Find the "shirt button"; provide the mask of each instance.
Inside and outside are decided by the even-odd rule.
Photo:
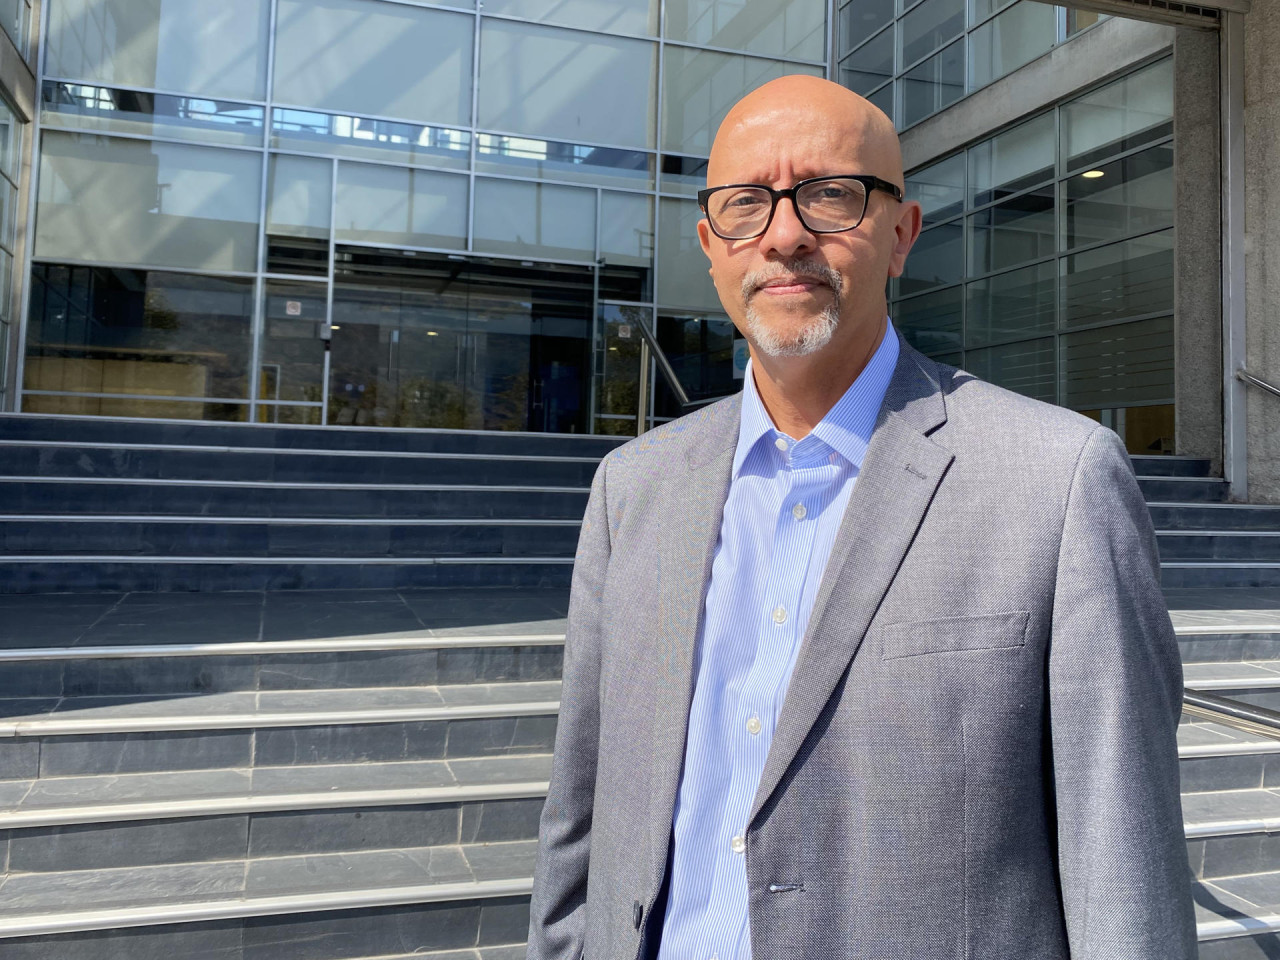
[[[805,507],[802,503],[796,503],[792,508],[792,514],[797,521],[804,519],[807,514],[807,511]]]
[[[749,733],[754,736],[758,735],[762,729],[762,725],[760,719],[753,715],[746,723],[746,728]]]
[[[787,612],[785,608],[779,605],[772,613],[772,618],[775,624],[781,625],[787,620]]]
[[[746,842],[744,837],[740,835],[732,838],[730,842],[730,848],[733,853],[740,854],[744,852],[746,847]]]
[[[778,450],[785,452],[787,451],[789,446],[787,440],[781,437],[780,437],[775,440],[775,445]]]

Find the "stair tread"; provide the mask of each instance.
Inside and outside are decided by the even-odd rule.
[[[1188,687],[1206,690],[1255,689],[1273,687],[1280,687],[1280,660],[1256,660],[1251,661],[1209,662],[1186,663],[1183,668],[1184,682]]]
[[[1280,831],[1280,789],[1255,788],[1257,789],[1221,791],[1185,794],[1181,797],[1187,837],[1219,836],[1233,834]]]
[[[544,784],[550,773],[550,753],[436,760],[223,769],[196,771],[54,777],[35,780],[0,782],[0,829],[59,823],[104,822],[119,819],[151,819],[277,809],[315,809],[348,803],[409,802],[412,796],[427,797],[434,790],[480,790],[518,784]],[[450,802],[446,796],[437,801],[425,798],[415,802]]]
[[[1178,726],[1177,737],[1179,755],[1183,758],[1205,757],[1280,752],[1280,741],[1249,733],[1222,724],[1205,721],[1183,722]]]
[[[483,896],[485,884],[511,883],[527,892],[532,872],[537,840],[301,855],[151,866],[10,875],[0,883],[0,934],[26,933],[17,925],[32,918],[43,918],[56,926],[58,915],[144,909],[150,907],[189,908],[202,919],[267,912],[330,909],[347,898],[363,904],[376,903],[383,892],[391,903],[466,896],[470,887]]]
[[[1196,908],[1198,932],[1201,939],[1214,939],[1280,929],[1280,870],[1239,876],[1197,881]]]

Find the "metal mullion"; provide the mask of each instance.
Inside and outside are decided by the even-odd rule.
[[[639,307],[645,308],[653,306],[652,301],[634,301],[604,298],[600,298],[598,302],[600,306],[616,306]]]
[[[1098,330],[1134,322],[1146,321],[1173,317],[1173,309],[1168,310],[1150,311],[1145,313],[1129,315],[1116,319],[1100,321],[1062,328],[1060,335],[1064,336],[1085,331]]]
[[[31,262],[59,266],[67,266],[114,269],[141,270],[165,273],[238,279],[253,279],[258,275],[254,271],[234,271],[199,268],[187,268],[178,266],[96,260],[84,260],[41,256],[31,258]]]
[[[196,403],[219,403],[235,405],[250,405],[251,400],[214,397],[205,397],[119,393],[62,391],[52,390],[26,390],[26,394],[34,396],[55,396],[84,397],[96,399],[117,399],[185,402]]]
[[[476,177],[487,179],[496,179],[529,183],[558,185],[588,190],[601,189],[617,192],[648,195],[654,192],[652,188],[625,187],[608,186],[590,182],[527,177],[511,174],[491,173],[487,171],[474,173]],[[460,171],[453,172],[460,175]]]
[[[895,79],[903,77],[907,74],[956,42],[965,40],[967,33],[964,31],[944,41],[938,46],[925,55],[905,66],[895,74]],[[901,51],[901,45],[897,45],[897,51]]]
[[[1219,39],[1219,92],[1221,187],[1221,284],[1223,407],[1223,467],[1233,501],[1247,502],[1248,470],[1248,402],[1245,384],[1234,375],[1246,362],[1247,325],[1245,251],[1245,98],[1245,15],[1224,12]]]
[[[234,97],[224,98],[217,96],[196,94],[189,91],[181,91],[169,89],[85,80],[81,78],[72,78],[56,76],[41,76],[40,80],[41,86],[44,82],[61,83],[69,85],[135,92],[195,100],[202,100],[265,107],[269,100],[247,99]],[[274,40],[274,26],[269,35],[269,47]],[[271,64],[267,66],[270,74]]]
[[[344,240],[339,243],[345,248],[399,251],[408,251],[436,254],[468,260],[532,261],[539,263],[564,266],[589,268],[593,265],[591,260],[572,260],[541,257],[532,257],[528,254],[515,254],[481,251],[468,251],[457,248],[446,248],[417,246],[385,242]]]
[[[838,75],[839,50],[840,44],[839,15],[843,8],[837,0],[827,0],[827,29],[825,38],[827,54],[826,79],[835,79]]]
[[[465,167],[453,167],[437,166],[387,159],[355,157],[336,152],[316,151],[306,151],[288,148],[270,148],[273,154],[303,157],[315,159],[336,160],[351,163],[365,163],[400,168],[417,169],[448,173],[463,176],[468,175]]]
[[[116,139],[173,144],[215,149],[232,150],[244,152],[262,152],[263,146],[223,144],[211,143],[179,138],[98,130],[83,128],[54,126],[49,128],[51,132],[75,135],[88,135]]]
[[[824,62],[793,57],[773,55],[763,55],[738,49],[726,48],[708,45],[702,45],[687,41],[664,39],[663,42],[669,45],[694,50],[698,52],[709,52],[735,56],[741,56],[756,59],[809,66],[824,67]]]
[[[331,186],[329,228],[329,241],[327,255],[327,275],[324,347],[321,374],[321,426],[327,426],[330,389],[333,312],[336,282],[336,211],[339,161],[335,158],[331,160]]]
[[[616,31],[605,31],[597,28],[578,26],[570,24],[545,20],[539,20],[506,13],[484,12],[485,18],[555,29],[562,29],[580,33],[586,33],[599,36],[648,41],[654,41],[659,38],[653,34]]]
[[[510,131],[488,128],[479,128],[478,126],[474,128],[478,133],[510,138],[536,140],[555,143],[567,143],[572,145],[606,149],[627,150],[642,153],[655,153],[655,148],[597,141],[575,140],[563,140],[524,132]]]
[[[1064,168],[1062,180],[1068,179],[1086,170],[1093,169],[1104,164],[1122,160],[1154,148],[1174,144],[1175,138],[1172,133],[1161,137],[1107,156],[1103,159],[1069,168]]]
[[[1139,239],[1174,230],[1173,224],[1163,226],[1125,235],[1118,238],[1099,241],[1074,247],[1069,250],[1063,250],[1059,256],[1063,259],[1094,250],[1135,239]]]
[[[265,308],[266,282],[262,276],[267,267],[267,223],[271,162],[269,143],[270,100],[274,82],[274,59],[279,0],[269,0],[268,23],[264,92],[265,96],[263,134],[261,144],[261,177],[258,219],[257,275],[254,286],[255,294],[250,326],[251,342],[249,379],[250,421],[256,423],[262,351],[262,340],[265,333]]]
[[[473,12],[474,20],[474,30],[472,52],[472,72],[471,81],[469,157],[467,174],[468,178],[468,186],[465,247],[468,251],[474,248],[474,218],[477,175],[476,173],[478,150],[478,106],[480,75],[481,39],[483,19],[479,2]]]
[[[318,275],[292,274],[280,272],[264,271],[262,275],[264,279],[274,281],[295,282],[303,284],[309,284],[320,285],[328,282],[327,277]]]

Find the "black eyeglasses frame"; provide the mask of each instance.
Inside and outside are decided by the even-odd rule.
[[[899,202],[903,201],[903,191],[896,184],[873,175],[846,174],[842,175],[828,175],[800,180],[790,187],[778,190],[759,183],[741,183],[721,185],[698,190],[697,201],[713,233],[719,238],[732,241],[753,239],[767,233],[780,200],[784,197],[790,199],[797,218],[804,228],[813,234],[834,234],[856,229],[865,217],[872,190],[879,190],[886,193]],[[862,184],[866,193],[862,214],[852,226],[833,230],[820,230],[812,228],[805,220],[796,200],[797,191],[810,184],[833,180],[855,180]],[[722,190],[748,187],[766,191],[771,196],[771,208],[768,216],[760,231],[745,237],[727,237],[718,231],[708,211],[708,202],[713,194]]]

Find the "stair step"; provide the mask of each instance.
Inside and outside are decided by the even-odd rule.
[[[486,844],[462,844],[349,853],[259,858],[159,866],[12,875],[4,882],[5,898],[0,907],[0,937],[32,936],[135,926],[443,902],[527,896],[530,891],[536,840]],[[477,941],[475,927],[466,943]]]
[[[1280,561],[1280,531],[1199,530],[1189,531],[1156,530],[1161,561],[1189,560]]]
[[[1149,501],[1172,501],[1182,503],[1222,502],[1227,499],[1228,487],[1225,481],[1219,478],[1168,476],[1146,476],[1138,475],[1137,480],[1145,499]]]
[[[1280,506],[1224,503],[1178,503],[1162,501],[1148,502],[1148,508],[1155,528],[1167,530],[1280,530]]]
[[[1143,476],[1172,476],[1209,478],[1211,464],[1210,459],[1167,455],[1130,455],[1135,474]]]
[[[1268,871],[1250,875],[1198,881],[1194,892],[1201,960],[1240,960],[1273,956],[1275,939],[1280,930],[1280,871]]]
[[[1210,588],[1238,589],[1243,588],[1271,588],[1280,587],[1280,561],[1177,560],[1161,562],[1161,585],[1167,589]]]

